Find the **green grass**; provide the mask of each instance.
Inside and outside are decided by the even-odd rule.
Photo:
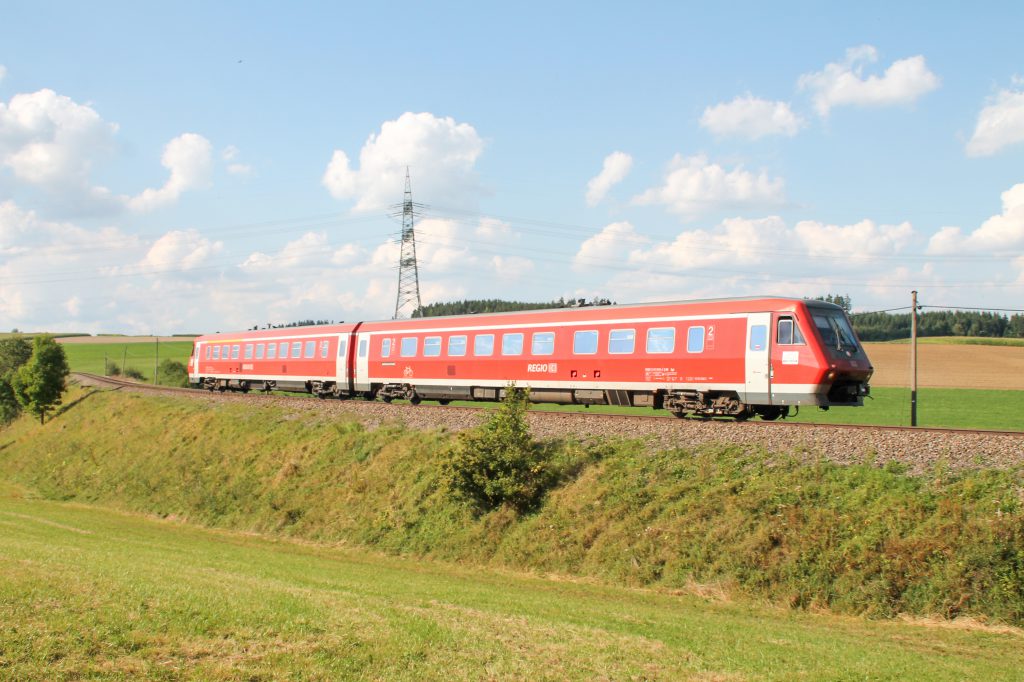
[[[104,375],[105,359],[124,369],[124,365],[139,370],[148,380],[152,379],[157,350],[157,343],[75,343],[62,345],[68,360],[69,366],[72,372],[83,372]],[[169,358],[186,364],[192,351],[193,343],[188,341],[161,342],[159,346],[159,357],[160,361]]]
[[[921,476],[910,476],[897,466],[833,465],[805,452],[800,459],[768,454],[756,447],[712,446],[652,452],[636,441],[600,444],[554,443],[548,446],[560,473],[533,513],[521,515],[506,507],[480,514],[444,486],[443,463],[450,434],[409,430],[396,423],[367,428],[350,416],[308,408],[301,401],[260,405],[102,392],[70,395],[68,409],[44,426],[24,418],[0,433],[0,477],[50,498],[93,503],[225,528],[373,548],[392,553],[485,566],[587,577],[611,584],[683,589],[694,582],[712,585],[739,600],[764,600],[801,609],[825,609],[849,614],[971,616],[1024,626],[1024,500],[1020,496],[1020,471],[986,470],[951,472],[939,467]],[[870,461],[871,452],[850,453]]]
[[[1018,631],[943,628],[924,623],[883,622],[786,611],[701,597],[693,593],[629,589],[381,555],[360,550],[269,539],[247,534],[207,530],[80,505],[42,501],[0,486],[0,670],[0,678],[23,680],[129,679],[171,680],[370,679],[424,680],[554,679],[964,680],[1013,680],[1024,670],[1024,636]]]
[[[1024,391],[968,389],[925,388],[918,390],[917,401],[918,427],[968,428],[1024,431]],[[837,423],[910,426],[910,388],[896,388],[872,387],[872,397],[866,400],[863,407],[834,407],[826,412],[812,407],[802,408],[797,417],[789,417],[791,421],[822,423]]]
[[[937,345],[975,345],[998,346],[1010,346],[1019,347],[1024,346],[1024,338],[1006,337],[963,337],[952,336],[948,337],[918,337],[918,344]],[[879,342],[866,342],[869,343],[910,344],[910,339],[908,338]]]

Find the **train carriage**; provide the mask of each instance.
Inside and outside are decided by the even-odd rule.
[[[678,415],[779,418],[793,406],[862,405],[872,368],[842,309],[830,303],[782,298],[752,298],[608,306],[398,320],[259,331],[197,338],[189,373],[194,384],[224,390],[277,389],[306,391],[323,396],[421,400],[498,400],[509,383],[530,388],[534,402],[644,406],[667,409]],[[279,347],[277,358],[267,358],[271,342]],[[289,354],[287,363],[279,356],[282,345]],[[232,357],[223,359],[225,347]]]

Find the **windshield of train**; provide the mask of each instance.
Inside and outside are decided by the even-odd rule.
[[[813,319],[816,327],[826,347],[840,351],[847,350],[855,353],[858,349],[855,335],[845,315],[832,313],[814,312]]]

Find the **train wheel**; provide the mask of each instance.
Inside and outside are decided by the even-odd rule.
[[[783,414],[786,408],[778,407],[768,407],[759,413],[762,420],[767,421],[773,421],[779,419]]]
[[[681,410],[677,411],[673,410],[672,412],[673,416],[679,419],[683,419],[686,418],[687,414],[686,412]]]
[[[414,393],[409,399],[409,402],[413,405],[417,405],[421,403],[422,399],[419,395]]]
[[[450,404],[451,400],[447,399],[441,399],[437,401],[439,402],[438,403],[443,406]]]

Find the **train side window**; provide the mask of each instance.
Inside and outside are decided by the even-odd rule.
[[[210,361],[211,357],[211,346],[207,345],[205,351],[205,359]]]
[[[426,357],[438,357],[441,353],[441,336],[432,336],[430,337],[425,337],[423,347],[423,355]]]
[[[392,339],[386,338],[382,340],[381,350],[381,354],[382,358],[389,358],[391,354]]]
[[[777,343],[781,345],[804,345],[805,341],[799,327],[792,318],[780,318],[778,322],[777,337]]]
[[[305,349],[304,357],[308,359],[313,358],[315,354],[316,344],[316,340],[310,340],[305,342]]]
[[[325,339],[321,341],[321,358],[327,358],[328,356],[329,345],[329,341]]]
[[[400,346],[400,355],[403,357],[412,357],[416,356],[418,343],[418,339],[415,337],[405,337],[401,339]]]
[[[340,336],[338,346],[338,357],[344,359],[347,354],[347,338]]]
[[[467,336],[463,335],[458,335],[456,336],[450,336],[448,343],[448,356],[455,357],[465,356],[467,344]]]
[[[302,346],[302,341],[293,341],[291,347],[291,358],[296,359],[301,358]]]
[[[545,355],[552,355],[554,351],[554,340],[555,336],[554,332],[539,332],[532,335],[531,354],[540,356]]]
[[[767,345],[768,329],[767,325],[753,325],[750,329],[750,338],[749,349],[752,351],[761,351],[765,350]]]
[[[475,336],[474,343],[474,356],[489,356],[493,355],[494,343],[494,334],[483,334]]]
[[[578,355],[587,354],[596,354],[598,347],[598,330],[581,330],[574,332],[573,345],[573,353]]]
[[[515,355],[521,355],[523,350],[524,337],[524,333],[508,333],[502,335],[502,355],[510,356]]]
[[[657,354],[670,353],[674,351],[675,328],[652,328],[647,331],[646,348],[647,353],[652,354]]]
[[[265,352],[265,343],[258,343],[255,348],[255,359],[263,359]]]
[[[702,353],[704,349],[705,335],[705,327],[701,326],[697,326],[688,328],[687,339],[687,353]]]
[[[288,354],[289,346],[288,342],[285,341],[280,343],[279,348],[279,359],[288,359],[289,355]]]
[[[213,346],[213,359],[215,360],[219,360],[220,358],[220,346]]]
[[[254,348],[253,344],[246,344],[244,351],[244,359],[252,359],[253,357]]]
[[[269,361],[270,360],[276,359],[277,344],[274,342],[268,343],[266,357]]]
[[[635,344],[635,329],[614,329],[610,331],[609,337],[608,350],[610,354],[629,354],[634,352]]]
[[[234,360],[239,359],[240,349],[240,345],[232,345],[231,354],[231,359]]]
[[[358,355],[361,359],[367,357],[368,345],[368,339],[360,339],[358,347]]]

